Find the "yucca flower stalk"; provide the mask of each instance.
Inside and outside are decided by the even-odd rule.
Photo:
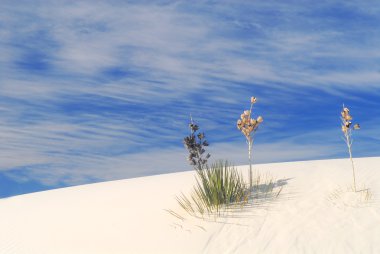
[[[252,114],[253,104],[257,103],[257,98],[255,97],[251,97],[251,102],[250,109],[245,111],[241,114],[240,118],[237,122],[237,128],[242,132],[246,139],[248,146],[249,168],[249,187],[251,191],[252,189],[252,150],[254,139],[255,134],[259,126],[263,121],[263,117],[261,116],[257,117],[257,119],[252,118]]]
[[[356,124],[352,125],[352,119],[353,119],[349,112],[349,109],[343,105],[343,108],[341,114],[341,128],[345,138],[346,145],[347,145],[351,163],[353,172],[353,176],[354,188],[355,192],[357,191],[356,186],[355,168],[352,156],[352,130],[356,130],[360,129],[360,125]]]
[[[198,129],[199,131],[199,125],[195,124],[191,116],[190,115],[190,120],[191,120],[189,125],[190,131],[190,135],[185,137],[183,141],[185,148],[188,150],[189,154],[188,160],[189,162],[197,171],[202,170],[207,167],[207,161],[210,157],[210,156],[209,152],[205,157],[204,155],[205,151],[204,147],[206,147],[209,145],[205,138],[205,137],[204,133],[197,133]]]

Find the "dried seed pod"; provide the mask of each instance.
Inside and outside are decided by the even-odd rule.
[[[247,116],[251,113],[250,112],[249,110],[245,110],[244,113],[245,116]]]
[[[255,119],[251,119],[250,122],[251,125],[256,125],[256,121],[257,122]]]
[[[348,128],[346,126],[342,125],[342,130],[345,134],[348,130]]]
[[[195,124],[191,123],[192,124],[189,124],[190,129],[195,132],[196,131],[200,128]]]
[[[256,103],[257,99],[257,98],[252,96],[251,98],[251,102],[252,104]]]
[[[237,122],[237,128],[240,130],[242,127],[242,122],[243,121],[239,120]]]
[[[356,130],[360,129],[360,124],[356,123],[353,128]]]
[[[263,121],[263,117],[261,116],[259,116],[256,121],[259,123],[262,123]]]
[[[351,116],[348,114],[347,113],[344,117],[345,120],[348,121],[352,120],[352,116]]]
[[[245,114],[241,114],[241,119],[244,120],[245,118]]]

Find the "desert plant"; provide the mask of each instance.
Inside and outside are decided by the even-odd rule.
[[[204,147],[208,146],[204,133],[197,133],[199,127],[195,124],[191,117],[190,130],[190,135],[184,138],[184,144],[189,153],[188,161],[193,165],[196,172],[196,184],[193,188],[189,197],[182,193],[182,194],[176,198],[180,206],[188,213],[193,216],[197,217],[201,214],[202,218],[205,214],[212,215],[220,215],[223,209],[238,207],[242,207],[247,204],[251,197],[259,199],[264,199],[270,196],[275,185],[271,177],[262,178],[259,173],[254,178],[250,169],[250,173],[249,177],[250,187],[247,186],[241,173],[226,161],[219,161],[213,164],[209,167],[207,163],[210,154],[205,155],[205,151]],[[263,121],[261,116],[256,120],[250,119],[252,107],[251,104],[251,110],[242,119],[242,132],[247,134],[247,141],[252,147],[253,139],[250,133],[257,130],[258,125]],[[179,219],[183,220],[182,216],[168,209],[169,213]],[[253,96],[251,100],[252,105],[256,100]],[[249,119],[249,123],[245,127],[245,122]],[[249,151],[249,158],[251,158],[251,148]],[[275,196],[279,195],[283,187]],[[252,187],[252,181],[256,183]],[[243,130],[247,128],[248,131]]]
[[[205,155],[205,148],[209,145],[205,138],[204,133],[198,132],[199,126],[194,123],[194,122],[191,116],[189,125],[190,131],[190,135],[185,137],[183,141],[184,144],[189,153],[188,160],[196,171],[196,184],[189,199],[183,194],[179,197],[176,198],[181,207],[185,209],[188,213],[192,215],[217,212],[218,214],[221,207],[234,203],[239,203],[243,200],[248,200],[248,192],[242,176],[238,174],[235,168],[231,168],[227,161],[226,162],[220,161],[213,164],[209,167],[207,163],[208,158],[210,158],[210,154]]]
[[[257,119],[253,119],[252,117],[252,113],[253,105],[258,100],[254,97],[251,97],[251,101],[250,110],[246,110],[241,114],[240,118],[242,118],[237,121],[237,128],[242,132],[246,139],[247,145],[248,143],[249,171],[249,188],[252,189],[252,148],[255,134],[259,126],[263,121],[263,120],[262,116],[257,117]]]
[[[227,208],[233,205],[243,205],[248,202],[249,196],[249,191],[240,173],[226,161],[218,161],[209,167],[207,166],[202,170],[197,170],[196,183],[191,194],[190,198],[186,197],[183,193],[180,197],[176,197],[178,202],[182,208],[192,215],[202,214],[202,217],[205,213],[210,214],[216,213],[219,216],[222,208]]]
[[[192,117],[190,117],[191,121],[189,125],[190,131],[190,135],[185,137],[183,141],[184,144],[189,153],[188,160],[193,167],[197,170],[202,170],[207,165],[207,161],[210,156],[209,152],[205,157],[204,155],[205,151],[204,147],[208,146],[209,145],[205,138],[205,137],[204,133],[196,133],[199,129],[198,125],[196,125],[193,121]]]
[[[352,167],[353,173],[353,180],[355,193],[357,191],[356,186],[356,182],[355,171],[354,162],[352,156],[352,130],[356,130],[360,129],[360,124],[354,124],[353,126],[351,120],[353,119],[351,115],[349,113],[349,109],[343,105],[343,108],[341,114],[341,128],[345,138],[345,142],[348,148],[349,155]]]

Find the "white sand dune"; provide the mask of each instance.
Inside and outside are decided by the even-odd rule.
[[[357,194],[345,191],[352,181],[352,174],[349,159],[265,164],[254,166],[262,172],[269,172],[284,184],[279,198],[266,200],[243,210],[215,220],[201,220],[186,215],[176,203],[175,196],[189,191],[194,182],[194,172],[187,172],[100,183],[18,196],[0,200],[0,253],[15,254],[65,254],[160,253],[380,253],[380,157],[355,159],[359,186],[364,185],[370,189],[373,198],[367,200],[364,192]],[[184,216],[184,221],[168,213],[168,208]]]

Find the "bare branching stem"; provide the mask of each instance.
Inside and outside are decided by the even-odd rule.
[[[356,179],[354,163],[352,156],[352,137],[351,139],[352,134],[352,130],[356,130],[360,129],[360,125],[358,124],[352,125],[352,117],[349,112],[349,109],[343,105],[343,109],[341,113],[341,120],[342,124],[341,126],[345,137],[345,141],[348,148],[349,155],[352,167],[353,176],[354,188],[355,192],[357,192],[356,183]]]

